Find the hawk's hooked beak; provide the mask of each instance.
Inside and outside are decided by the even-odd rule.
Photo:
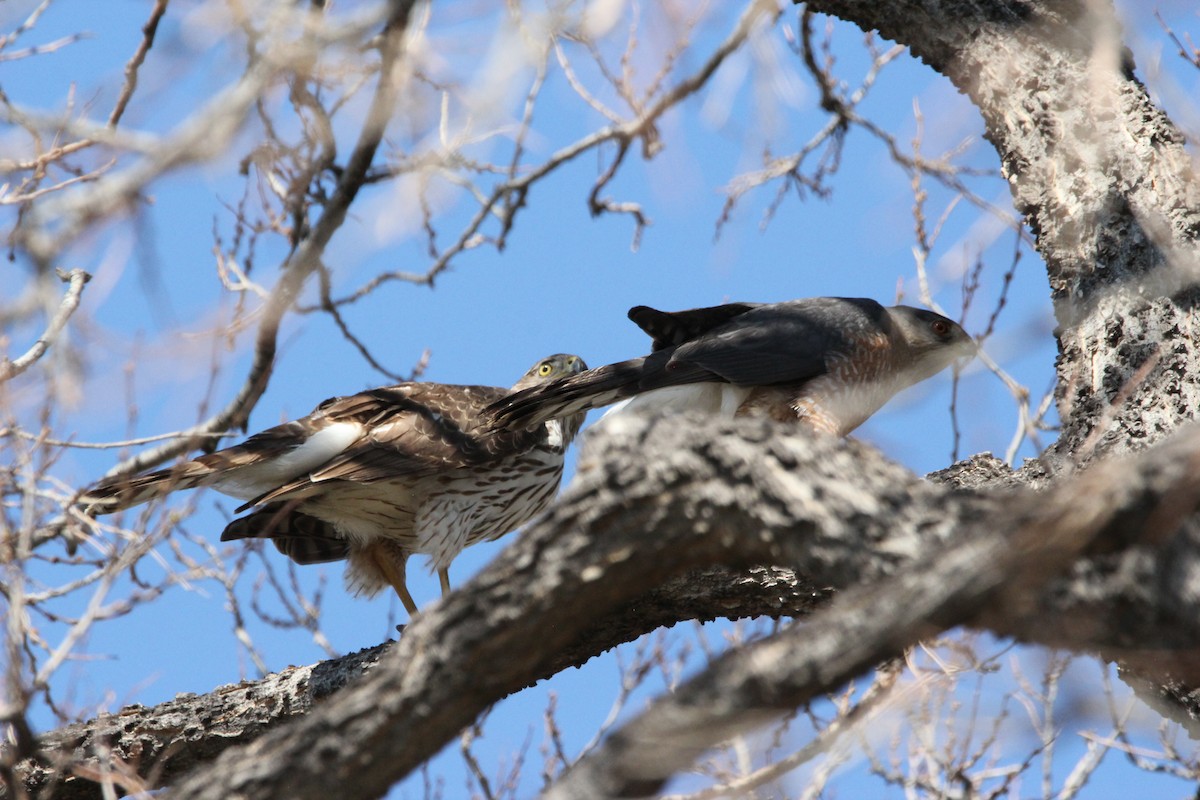
[[[973,359],[977,357],[981,351],[978,343],[972,338],[969,337],[955,344],[956,355],[951,367],[956,375],[961,373]]]

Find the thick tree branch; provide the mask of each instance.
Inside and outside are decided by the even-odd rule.
[[[619,622],[621,615],[640,608],[645,589],[709,565],[735,569],[759,563],[786,564],[822,586],[842,587],[879,581],[891,575],[919,576],[941,551],[976,553],[982,569],[996,567],[980,555],[978,537],[1000,535],[1008,550],[1024,541],[1003,537],[1039,523],[1042,573],[1008,586],[994,617],[964,605],[936,621],[942,627],[971,620],[1000,632],[1055,646],[1163,649],[1189,645],[1200,632],[1193,610],[1200,594],[1187,578],[1200,562],[1200,538],[1194,525],[1172,536],[1176,520],[1191,509],[1196,497],[1195,430],[1135,461],[1085,473],[1047,499],[1022,487],[993,493],[927,484],[860,443],[813,439],[801,431],[760,421],[633,419],[610,425],[590,443],[580,464],[579,477],[556,507],[465,588],[421,614],[375,675],[303,718],[229,754],[177,787],[181,798],[275,791],[297,797],[322,797],[352,768],[362,797],[374,795],[426,760],[491,702],[641,632]],[[645,622],[653,627],[677,618],[724,615],[727,598],[680,583],[660,592]],[[1035,588],[1084,545],[1072,538],[1060,543],[1049,538],[1059,531],[1093,533],[1088,557],[1074,562],[1068,575],[1040,593]],[[760,581],[758,592],[768,613],[778,613],[781,593]],[[1098,509],[1077,505],[1078,493],[1108,501]],[[993,463],[979,458],[977,470],[994,473]],[[963,469],[952,476],[959,485],[970,482]]]
[[[305,667],[291,668],[257,681],[220,687],[204,695],[183,694],[168,702],[149,708],[137,705],[82,723],[67,726],[39,738],[39,748],[46,758],[25,762],[18,769],[26,793],[31,796],[52,796],[58,800],[98,797],[106,779],[119,783],[118,764],[128,764],[156,785],[165,784],[212,760],[229,747],[253,741],[266,730],[286,720],[309,713],[315,704],[371,669],[390,645],[385,644],[345,657]],[[4,797],[12,797],[11,792],[0,792]]]
[[[294,668],[234,687],[220,687],[205,695],[189,695],[151,707],[137,706],[50,732],[39,740],[42,758],[22,764],[23,788],[32,795],[54,786],[57,800],[96,797],[98,788],[92,777],[107,773],[114,761],[137,762],[140,773],[153,775],[156,784],[169,785],[188,771],[216,758],[227,748],[252,741],[274,726],[310,712],[316,703],[348,685],[392,649],[396,643],[389,642],[361,652],[300,668]],[[526,686],[571,667],[578,667],[603,652],[660,628],[695,619],[801,616],[827,601],[832,592],[816,589],[787,569],[755,567],[742,573],[718,567],[691,573],[649,592],[582,630],[578,640],[554,655],[541,673],[527,676]]]
[[[1130,464],[1106,462],[988,527],[977,527],[943,551],[909,564],[884,582],[848,590],[806,624],[797,623],[775,637],[729,652],[708,669],[622,727],[578,763],[546,796],[552,799],[650,796],[659,792],[667,780],[721,742],[749,732],[855,678],[869,668],[950,627],[975,622],[997,631],[1036,636],[1040,608],[1036,602],[1044,583],[1086,551],[1109,550],[1137,543],[1152,547],[1173,536],[1200,500],[1200,430],[1193,430],[1144,459],[1129,481]],[[1164,471],[1149,461],[1172,464]],[[1081,507],[1080,497],[1093,498]],[[1152,491],[1153,499],[1138,497]]]
[[[950,542],[1012,528],[1014,516],[1029,521],[1042,505],[1040,495],[1020,489],[992,495],[926,484],[860,444],[813,439],[795,430],[752,421],[732,423],[697,419],[687,425],[629,420],[598,438],[562,502],[465,588],[423,613],[373,675],[308,716],[227,754],[176,788],[178,797],[255,796],[269,790],[293,797],[318,797],[349,790],[343,778],[354,771],[354,796],[374,797],[436,752],[484,708],[538,676],[602,616],[608,616],[652,586],[706,564],[783,563],[834,587],[877,580],[928,560]],[[1200,631],[1188,607],[1199,599],[1162,580],[1153,595],[1162,625],[1124,626],[1119,618],[1105,629],[1089,623],[1076,632],[1071,625],[1083,610],[1098,623],[1106,617],[1093,607],[1148,600],[1144,585],[1123,586],[1128,597],[1096,601],[1093,587],[1074,573],[1041,595],[1036,605],[1016,604],[1003,629],[1045,643],[1080,647],[1144,636],[1144,646],[1162,647],[1167,639],[1192,640]],[[1129,490],[1111,492],[1109,511],[1084,518],[1077,527],[1104,531],[1106,547],[1127,545],[1148,528],[1166,532],[1165,507],[1177,516],[1195,497],[1178,494],[1196,480],[1189,459],[1198,437],[1194,432],[1126,467],[1115,468]],[[1165,561],[1198,563],[1194,531],[1151,550],[1153,567],[1168,572]],[[1081,576],[1099,572],[1109,554],[1095,556]],[[1045,617],[1070,613],[1059,625],[1044,625]],[[1127,556],[1135,563],[1150,556],[1136,547]],[[970,620],[974,609],[964,608],[958,621]],[[1136,570],[1116,570],[1137,582]]]

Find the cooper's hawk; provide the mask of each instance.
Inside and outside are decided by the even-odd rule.
[[[246,502],[236,510],[252,512],[229,523],[220,539],[270,538],[280,551],[302,565],[347,559],[346,584],[352,591],[370,596],[390,584],[412,616],[418,610],[405,584],[406,559],[413,553],[430,554],[444,593],[449,592],[448,565],[466,545],[504,535],[540,512],[552,500],[562,475],[564,451],[581,426],[585,412],[567,414],[552,420],[506,428],[489,427],[480,413],[484,407],[514,391],[532,388],[587,369],[579,356],[558,354],[537,362],[511,389],[409,382],[327,400],[306,417],[265,430],[242,443],[171,468],[137,476],[108,478],[91,488],[78,500],[91,513],[111,513],[175,491],[207,485]]]
[[[487,409],[499,427],[536,424],[631,397],[628,408],[649,412],[692,409],[731,415],[765,416],[782,421],[799,421],[818,431],[844,436],[863,422],[898,391],[931,376],[961,357],[974,356],[977,347],[960,325],[937,313],[901,305],[886,307],[864,298],[811,298],[771,304],[737,303],[677,312],[663,312],[642,305],[631,309],[628,316],[653,338],[651,355],[605,366],[506,396]]]

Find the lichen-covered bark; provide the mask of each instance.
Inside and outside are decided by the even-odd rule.
[[[605,438],[608,446],[580,465],[580,478],[561,503],[464,588],[425,612],[406,631],[394,653],[371,680],[343,692],[338,699],[277,736],[268,735],[175,788],[179,797],[278,796],[375,796],[440,749],[486,706],[522,687],[595,623],[640,597],[646,589],[698,568],[718,564],[733,568],[772,562],[838,580],[888,572],[906,559],[907,543],[897,551],[882,545],[866,565],[855,554],[891,539],[890,531],[917,526],[906,508],[919,517],[919,527],[943,537],[952,534],[952,521],[939,518],[937,507],[911,501],[936,490],[861,444],[811,440],[807,434],[766,423],[741,424],[723,436],[713,420],[696,420],[706,432],[702,447],[682,448],[682,440],[695,441],[698,427],[630,421],[630,427]],[[262,767],[273,762],[293,765],[284,773]],[[847,471],[859,476],[864,483],[845,481]],[[619,458],[633,452],[663,457]],[[883,489],[878,494],[861,491],[864,484]],[[655,443],[651,430],[672,439]],[[353,790],[343,782],[354,771]]]
[[[810,623],[724,654],[719,661],[633,719],[575,765],[547,795],[550,800],[651,796],[673,775],[686,768],[707,750],[785,714],[887,659],[899,657],[910,643],[964,622],[1034,638],[1048,634],[1040,624],[1046,605],[1039,601],[1047,582],[1083,553],[1122,548],[1134,540],[1146,543],[1168,530],[1173,534],[1193,509],[1200,478],[1178,464],[1197,461],[1198,431],[1134,465],[1108,462],[1039,497],[1016,491],[1007,514],[972,526],[954,541],[928,551],[886,579],[846,590]],[[1191,505],[1177,505],[1170,497],[1177,492],[1192,497]],[[1078,508],[1080,495],[1095,497],[1086,510]]]
[[[562,653],[573,652],[576,663],[634,634],[618,617],[638,610],[646,586],[662,586],[650,618],[661,621],[674,596],[697,617],[728,614],[728,583],[705,576],[725,591],[712,593],[678,577],[719,564],[727,570],[767,563],[786,565],[821,586],[848,587],[895,581],[934,592],[924,602],[936,602],[949,584],[928,568],[942,554],[980,548],[979,537],[1010,549],[1022,540],[1014,536],[1035,522],[1046,535],[1033,538],[1021,578],[984,612],[947,594],[923,632],[969,622],[1035,642],[1077,648],[1180,652],[1200,635],[1195,609],[1200,597],[1200,530],[1177,522],[1200,498],[1200,432],[1152,449],[1139,461],[1086,471],[1048,496],[1018,486],[988,492],[966,488],[981,474],[989,481],[1008,474],[991,459],[977,458],[945,475],[942,483],[924,482],[863,444],[825,439],[763,420],[631,420],[609,425],[584,455],[577,480],[547,517],[530,528],[477,578],[415,620],[372,675],[291,723],[268,730],[175,786],[178,797],[373,797],[438,751],[491,703],[564,666]],[[798,598],[808,594],[776,570],[754,584],[768,614],[778,610],[771,596]],[[1051,547],[1056,520],[1082,538],[1065,549]],[[878,655],[909,640],[899,633],[855,651]],[[979,556],[974,559],[994,585],[1009,572]],[[1062,563],[1071,563],[1069,574],[1041,588]],[[843,678],[844,670],[821,671],[826,686]],[[905,631],[896,617],[883,630]]]

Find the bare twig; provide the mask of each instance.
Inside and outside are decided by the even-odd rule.
[[[43,437],[14,427],[0,428],[0,437],[11,435],[50,446],[83,449],[116,449],[142,445],[160,441],[176,439],[201,439],[206,437],[223,438],[236,435],[237,431],[221,431],[204,434],[191,433],[180,431],[112,442],[84,442]]]
[[[22,373],[43,356],[56,339],[79,304],[83,289],[92,276],[80,269],[72,269],[69,273],[58,272],[59,278],[68,285],[57,311],[49,322],[43,334],[25,353],[14,360],[0,360],[0,382],[4,382]]]
[[[1155,17],[1164,31],[1171,40],[1178,50],[1180,56],[1196,67],[1200,68],[1200,47],[1197,47],[1191,40],[1190,36],[1184,35],[1188,42],[1185,44],[1163,19],[1160,12],[1156,9],[1154,12]]]
[[[862,699],[840,712],[834,720],[823,727],[813,739],[792,753],[749,774],[691,794],[664,796],[663,800],[713,800],[717,798],[750,796],[749,792],[779,778],[831,749],[839,738],[863,724],[886,702],[900,674],[899,670],[885,665]]]
[[[240,130],[248,110],[258,101],[265,89],[289,69],[305,68],[313,51],[323,43],[357,36],[366,25],[378,23],[370,15],[327,30],[308,29],[304,48],[285,42],[256,57],[236,82],[216,95],[165,138],[116,130],[106,123],[65,119],[61,115],[45,116],[6,107],[8,115],[21,114],[27,127],[72,131],[78,136],[141,152],[144,157],[129,167],[72,195],[61,195],[34,208],[13,236],[37,262],[48,263],[92,224],[128,209],[148,184],[165,173],[211,158]],[[294,13],[289,7],[280,7],[275,13],[281,15]]]
[[[166,11],[168,0],[156,0],[148,20],[142,28],[143,37],[137,49],[124,68],[125,80],[124,84],[108,120],[109,127],[115,127],[121,118],[137,86],[138,71],[153,44],[158,25]]]
[[[545,161],[518,178],[507,180],[496,186],[460,233],[456,241],[446,248],[424,273],[395,271],[378,275],[350,294],[333,300],[335,305],[352,303],[368,295],[384,282],[400,280],[431,286],[455,257],[480,244],[482,225],[496,213],[496,208],[513,196],[520,197],[538,180],[581,155],[608,142],[630,142],[641,139],[648,156],[656,150],[654,125],[661,116],[703,87],[729,55],[737,50],[763,20],[779,13],[775,4],[766,0],[754,0],[741,15],[731,31],[700,68],[665,92],[640,115],[619,125],[611,125],[594,132],[555,152]],[[607,181],[601,179],[593,190],[597,193]],[[515,210],[522,204],[518,201],[511,204]]]

